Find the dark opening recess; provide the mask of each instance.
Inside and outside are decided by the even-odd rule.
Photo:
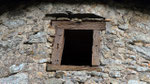
[[[62,58],[61,65],[70,65],[85,66],[91,66],[92,57],[92,53],[93,37],[93,30],[65,30],[65,36],[64,34],[65,40],[65,41],[63,53]]]

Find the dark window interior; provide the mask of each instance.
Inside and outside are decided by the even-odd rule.
[[[92,57],[92,53],[93,37],[93,31],[91,30],[65,30],[65,36],[64,34],[65,40],[65,41],[63,53],[62,58],[61,65],[74,65],[83,66],[81,65],[87,66],[91,66]]]

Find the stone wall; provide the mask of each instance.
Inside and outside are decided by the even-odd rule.
[[[0,16],[0,84],[150,84],[150,15],[146,13],[141,12],[128,9],[115,7],[111,7],[107,5],[101,4],[75,4],[51,3],[42,3],[35,6],[31,6],[24,9],[20,9],[6,12]],[[111,22],[107,22],[106,31],[100,32],[102,37],[102,41],[101,45],[102,45],[101,53],[102,55],[99,60],[101,64],[99,66],[102,70],[102,72],[98,72],[94,71],[90,72],[86,71],[66,71],[46,72],[46,63],[50,61],[51,54],[52,52],[55,29],[50,26],[50,20],[43,20],[45,14],[52,13],[64,12],[67,10],[71,11],[75,13],[94,13],[103,17],[107,19],[111,19]]]

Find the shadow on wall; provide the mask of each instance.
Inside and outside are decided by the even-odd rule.
[[[150,14],[150,0],[0,0],[0,15],[4,13],[5,12],[9,11],[18,10],[18,8],[23,9],[24,9],[31,6],[35,6],[41,3],[48,3],[46,2],[53,3],[59,3],[74,4],[95,4],[93,3],[100,4],[104,4],[108,5],[112,7],[121,8],[125,8],[127,9],[139,11],[145,13]]]

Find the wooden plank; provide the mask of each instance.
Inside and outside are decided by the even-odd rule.
[[[67,21],[52,21],[52,26],[56,27],[57,28],[68,29],[72,30],[71,29],[86,30],[91,30],[95,29],[100,30],[105,30],[105,22],[81,22]]]
[[[93,41],[92,54],[92,66],[99,66],[100,64],[99,60],[100,56],[100,46],[101,40],[100,35],[100,31],[96,30],[94,30],[93,37]]]
[[[56,31],[55,37],[53,50],[52,55],[52,64],[55,64],[60,65],[61,64],[61,60],[63,51],[64,43],[64,29],[57,28]]]
[[[47,64],[47,71],[54,71],[58,70],[71,71],[79,71],[83,70],[90,71],[99,71],[100,73],[101,69],[101,68],[96,67],[82,66],[78,66],[64,65],[57,65]]]

